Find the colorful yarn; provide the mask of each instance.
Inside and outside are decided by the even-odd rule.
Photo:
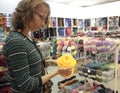
[[[68,54],[63,54],[62,56],[58,58],[58,66],[61,68],[67,68],[72,67],[70,75],[67,75],[61,74],[61,76],[66,77],[70,77],[74,72],[74,68],[76,64],[76,60],[74,59],[72,55]]]

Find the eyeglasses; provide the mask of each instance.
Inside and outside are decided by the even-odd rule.
[[[39,18],[45,22],[46,24],[48,20],[48,18],[46,18],[37,12],[35,10],[35,12],[39,17]]]

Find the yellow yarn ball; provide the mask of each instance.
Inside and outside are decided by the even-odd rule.
[[[74,68],[76,64],[76,60],[74,59],[72,55],[68,54],[63,54],[62,56],[58,58],[58,62],[57,63],[60,68],[67,68],[71,67],[72,69],[71,70],[71,74],[69,75],[65,75],[61,74],[61,76],[66,77],[70,77],[74,72]]]

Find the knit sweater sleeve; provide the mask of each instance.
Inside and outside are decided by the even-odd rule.
[[[14,79],[17,85],[17,86],[21,92],[23,92],[27,93],[31,91],[35,90],[42,85],[42,81],[40,76],[40,78],[38,77],[34,77],[30,75],[29,68],[28,60],[27,55],[27,51],[25,46],[26,46],[24,42],[20,40],[14,40],[12,43],[12,41],[10,42],[6,45],[6,49],[5,49],[9,59],[9,63],[7,63],[9,70],[10,68],[10,73],[12,73]]]

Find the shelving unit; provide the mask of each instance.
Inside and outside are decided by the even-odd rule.
[[[50,19],[49,27],[52,31],[53,28],[55,32],[56,29],[56,37],[62,37],[75,36],[76,34],[79,30],[82,31],[83,31],[83,19],[78,19],[72,18],[74,19],[70,18],[59,18],[59,17],[54,19],[53,21],[53,17],[51,18]],[[53,27],[52,24],[55,23],[55,24]]]
[[[80,67],[79,71],[80,70],[79,74],[80,73],[81,76],[82,74],[83,73],[84,79],[87,80],[87,79],[91,81],[91,82],[96,81],[101,84],[108,85],[106,84],[110,84],[108,83],[114,79],[113,87],[114,86],[112,89],[114,90],[114,93],[117,93],[118,91],[118,87],[117,89],[118,85],[117,87],[118,82],[117,84],[118,72],[117,74],[118,68],[117,69],[118,62],[118,58],[119,52],[118,54],[119,50],[119,44],[116,44],[115,48],[114,46],[115,50],[112,52],[113,51],[108,52],[98,53],[95,54],[94,61],[98,61],[98,59],[103,59],[101,58],[97,58],[99,57],[103,57],[105,58],[104,62],[106,60],[107,62],[106,57],[107,59],[110,55],[114,55],[114,57],[113,62],[114,60],[113,65],[116,67],[112,70],[106,71],[102,71],[93,69],[94,67],[94,65],[90,65],[86,67],[85,65],[85,67],[81,66]],[[83,64],[88,65],[87,60],[90,56],[91,58],[91,52],[88,56],[85,49],[84,57],[85,55],[85,61],[84,61],[85,63]],[[100,79],[96,80],[92,80],[93,78],[97,78],[96,77]],[[109,60],[107,61],[111,61],[113,60]],[[91,67],[93,68],[89,68],[89,66]],[[103,66],[105,65],[100,64]],[[91,80],[89,79],[92,78]],[[82,70],[83,72],[81,72]],[[102,83],[101,81],[102,79]]]

